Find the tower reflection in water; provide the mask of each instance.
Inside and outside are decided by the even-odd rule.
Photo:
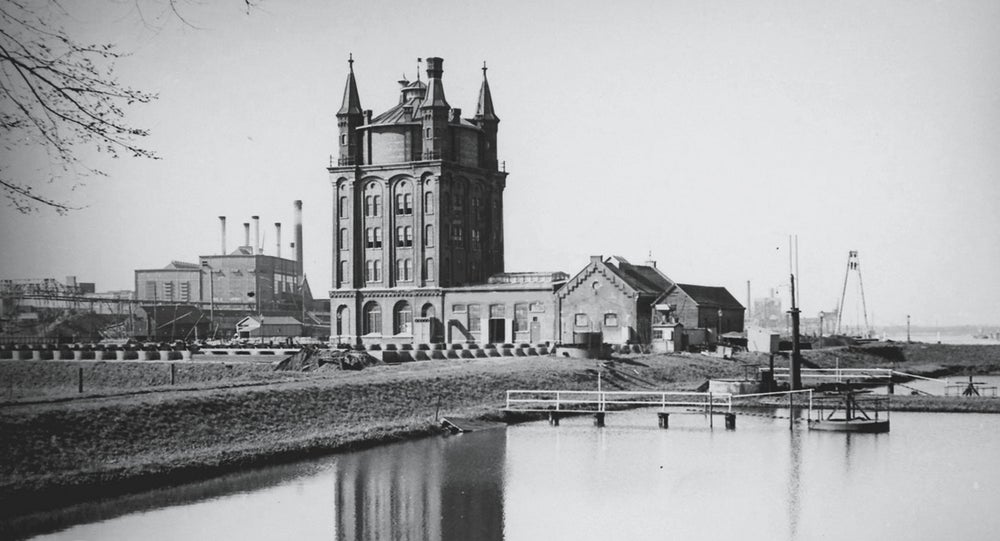
[[[488,430],[445,438],[433,438],[354,453],[338,458],[336,466],[336,539],[341,540],[492,540],[503,539],[503,489],[506,430]]]

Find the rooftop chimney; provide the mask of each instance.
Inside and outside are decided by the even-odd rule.
[[[244,246],[249,247],[250,245],[250,224],[245,222],[244,224],[243,222],[244,230]]]
[[[600,255],[591,255],[590,258],[590,262],[593,263],[602,263],[603,259],[604,258]]]
[[[254,227],[254,241],[251,247],[251,253],[256,254],[261,253],[260,239],[259,216],[256,215],[251,217]]]
[[[295,254],[296,261],[298,261],[299,273],[300,277],[304,273],[303,250],[302,208],[302,200],[295,200],[294,202]]]
[[[221,233],[221,251],[220,255],[226,255],[226,216],[219,216]]]
[[[281,258],[281,223],[276,221],[275,225],[276,235],[276,257]]]

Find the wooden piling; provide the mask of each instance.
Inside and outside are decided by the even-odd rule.
[[[663,429],[667,429],[669,426],[669,413],[665,412],[658,412],[658,422],[659,428]]]
[[[728,430],[735,430],[736,426],[736,413],[725,413],[725,428]]]
[[[559,414],[556,412],[549,412],[549,424],[552,426],[559,426]]]
[[[78,393],[83,393],[83,367],[78,367]]]
[[[170,363],[170,385],[175,385],[176,381],[176,367],[174,363]]]
[[[598,412],[594,414],[595,426],[600,427],[605,427],[605,412]]]

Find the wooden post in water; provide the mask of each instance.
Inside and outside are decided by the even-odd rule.
[[[83,393],[83,367],[81,366],[82,367],[78,367],[78,393]]]
[[[175,385],[176,379],[176,368],[174,363],[170,363],[170,384],[171,386]]]
[[[595,414],[595,426],[600,427],[604,427],[605,425],[605,412],[598,412],[596,413]]]
[[[714,425],[713,420],[714,415],[713,406],[714,406],[713,401],[712,393],[710,391],[708,395],[709,406],[708,410],[709,412],[709,416],[710,428],[713,428]]]
[[[658,420],[659,428],[663,429],[667,429],[669,426],[669,413],[665,412],[658,412]]]
[[[725,426],[727,430],[735,430],[736,426],[736,414],[729,412],[725,414]]]
[[[550,411],[549,414],[549,424],[552,426],[559,426],[559,415],[558,413],[554,411]]]

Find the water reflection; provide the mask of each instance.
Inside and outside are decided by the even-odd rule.
[[[802,432],[799,430],[790,430],[790,436],[789,449],[790,453],[789,468],[788,491],[788,511],[789,539],[797,539],[798,535],[798,524],[800,512],[800,473],[802,458]]]
[[[392,446],[344,456],[338,460],[335,468],[337,540],[451,540],[474,539],[490,540],[503,538],[503,473],[505,458],[506,430],[493,430],[456,436],[448,439],[433,439],[420,442],[419,450],[410,445]]]

